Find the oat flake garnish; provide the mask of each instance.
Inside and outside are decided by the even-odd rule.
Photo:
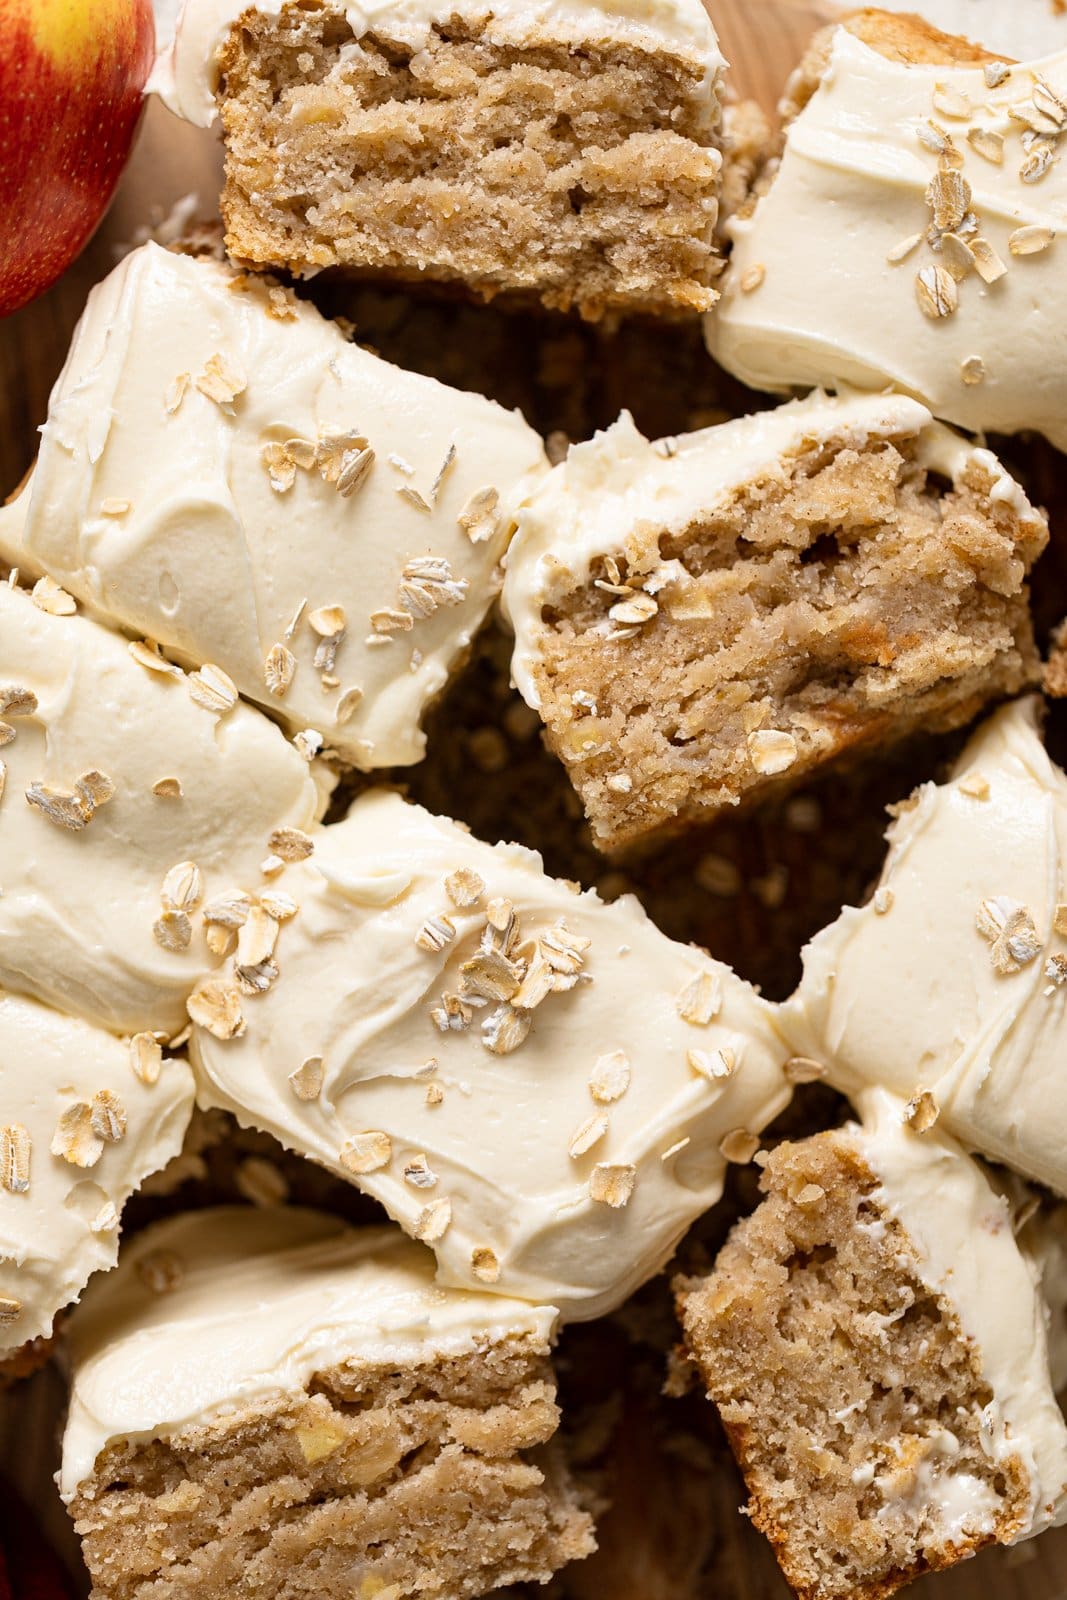
[[[32,716],[38,710],[38,701],[34,692],[18,685],[0,686],[0,716],[15,718]]]
[[[594,1113],[585,1119],[573,1133],[568,1146],[568,1153],[571,1159],[578,1159],[589,1151],[604,1138],[608,1130],[608,1118],[600,1113]]]
[[[194,912],[201,904],[203,897],[203,878],[199,868],[193,861],[183,861],[170,869],[164,878],[161,891],[161,900],[166,909]]]
[[[498,490],[490,485],[473,492],[458,515],[457,522],[473,544],[486,542],[496,530],[499,495]]]
[[[728,1133],[719,1145],[720,1152],[727,1161],[734,1164],[745,1165],[752,1161],[759,1147],[759,1137],[745,1129],[739,1128]]]
[[[146,670],[173,677],[179,678],[183,675],[181,668],[163,657],[158,644],[148,640],[129,642],[127,649],[132,658]]]
[[[159,1041],[151,1032],[141,1032],[133,1036],[130,1041],[130,1064],[135,1077],[144,1085],[150,1087],[158,1083],[162,1066],[162,1047]]]
[[[993,164],[1002,164],[1004,159],[1004,139],[998,132],[978,127],[969,129],[967,136],[968,142],[978,155]]]
[[[97,1137],[106,1143],[118,1142],[125,1136],[127,1128],[127,1119],[126,1112],[119,1097],[113,1091],[104,1089],[95,1094],[91,1104],[91,1129]]]
[[[500,1267],[498,1259],[494,1251],[486,1246],[475,1248],[471,1254],[471,1268],[473,1276],[480,1282],[489,1283],[496,1283],[500,1276]]]
[[[917,232],[903,240],[889,250],[886,257],[887,263],[891,265],[896,265],[907,259],[923,241],[925,235],[921,232]]]
[[[1053,924],[1054,932],[1061,937],[1067,937],[1067,905],[1063,904],[1058,904],[1055,909]]]
[[[288,1077],[288,1081],[296,1097],[302,1101],[310,1102],[317,1099],[321,1093],[324,1082],[324,1066],[322,1057],[313,1056],[308,1058]]]
[[[471,868],[459,868],[444,879],[445,892],[453,905],[459,909],[468,909],[475,906],[485,893],[486,885],[480,875]]]
[[[351,720],[364,698],[364,691],[362,687],[354,685],[343,692],[338,699],[335,710],[335,719],[338,725],[345,725]]]
[[[283,861],[289,863],[301,861],[310,858],[314,849],[314,841],[307,833],[294,827],[284,827],[273,830],[268,840],[269,849]]]
[[[409,559],[404,566],[398,586],[399,606],[415,620],[429,618],[438,608],[458,605],[466,598],[469,588],[468,580],[454,577],[449,561],[444,557],[429,555]]]
[[[902,1120],[916,1132],[920,1134],[927,1132],[934,1126],[940,1115],[940,1108],[934,1095],[928,1090],[923,1089],[917,1092],[908,1102],[903,1111]]]
[[[687,1064],[693,1072],[711,1082],[721,1081],[730,1077],[736,1069],[736,1056],[734,1051],[727,1047],[712,1051],[689,1049],[686,1054]]]
[[[942,236],[941,243],[941,256],[943,264],[957,282],[963,281],[971,271],[976,269],[976,259],[968,244],[957,234],[949,233]]]
[[[591,1199],[617,1209],[625,1207],[632,1196],[637,1176],[636,1167],[630,1164],[612,1164],[602,1163],[594,1166],[589,1182],[589,1192]]]
[[[681,1019],[694,1025],[706,1026],[718,1015],[722,1004],[721,984],[717,974],[705,971],[696,974],[677,997],[676,1008]]]
[[[166,391],[164,398],[164,408],[167,415],[172,415],[177,412],[181,405],[191,380],[189,372],[183,372],[176,376]]]
[[[388,1135],[378,1130],[368,1130],[352,1136],[340,1151],[339,1161],[346,1170],[356,1175],[369,1174],[384,1168],[392,1158],[392,1145]]]
[[[986,372],[984,361],[978,356],[971,356],[964,359],[961,364],[961,374],[962,382],[967,386],[977,386],[985,380]]]
[[[992,284],[1004,276],[1008,270],[1006,265],[990,244],[983,238],[974,238],[969,245],[975,258],[976,271],[986,284]]]
[[[13,742],[17,736],[17,731],[12,725],[6,722],[0,721],[0,748],[1,748]]]
[[[973,105],[968,96],[962,91],[950,84],[940,82],[935,84],[932,100],[935,111],[947,117],[957,120],[967,120],[973,113]]]
[[[1054,242],[1056,235],[1053,229],[1038,225],[1027,225],[1018,228],[1012,232],[1009,238],[1009,251],[1016,256],[1027,256],[1043,252]]]
[[[1048,958],[1044,968],[1044,974],[1055,987],[1060,987],[1067,983],[1067,956],[1060,954],[1054,954]]]
[[[630,1060],[623,1051],[617,1050],[597,1058],[589,1080],[589,1090],[594,1101],[598,1104],[610,1104],[620,1099],[628,1089],[631,1079]]]
[[[418,947],[430,953],[440,953],[455,937],[455,925],[447,915],[441,914],[427,919],[415,935],[415,942]]]
[[[433,1108],[443,1103],[444,1099],[444,1091],[442,1086],[437,1083],[432,1083],[426,1088],[425,1099],[425,1103],[428,1108]]]
[[[433,1243],[442,1238],[452,1222],[452,1210],[451,1201],[446,1197],[431,1202],[421,1211],[416,1219],[412,1230],[416,1238],[426,1243]]]
[[[919,305],[924,315],[934,320],[952,315],[958,307],[958,292],[955,280],[945,268],[931,265],[921,269],[916,278],[916,294]]]
[[[95,1235],[111,1233],[117,1228],[119,1221],[119,1214],[114,1202],[107,1199],[89,1222],[89,1229]]]
[[[18,1320],[23,1310],[22,1302],[17,1297],[0,1296],[0,1324],[9,1324]]]
[[[231,929],[238,929],[243,927],[251,908],[251,901],[248,895],[239,889],[217,896],[205,905],[203,911],[203,918],[206,924],[215,924]]]
[[[50,1147],[51,1154],[83,1169],[88,1169],[95,1165],[103,1151],[103,1141],[93,1129],[93,1111],[90,1103],[79,1101],[66,1107],[60,1115]]]
[[[794,1086],[823,1080],[827,1075],[825,1066],[817,1060],[801,1056],[789,1058],[784,1064],[784,1074],[788,1082]]]
[[[291,684],[296,670],[296,661],[294,656],[285,645],[279,643],[272,646],[265,659],[264,666],[264,678],[268,692],[278,697],[283,697]]]
[[[430,1167],[427,1158],[424,1153],[419,1153],[409,1159],[405,1164],[403,1170],[403,1179],[411,1186],[420,1189],[426,1189],[433,1188],[439,1179]]]
[[[1003,975],[1013,974],[1040,954],[1042,946],[1030,913],[1025,906],[1006,896],[995,896],[982,901],[977,912],[976,925],[980,934],[990,942],[992,963],[995,971]]]
[[[183,788],[180,780],[172,776],[167,776],[156,781],[152,786],[152,792],[156,797],[178,799],[183,798]]]
[[[872,907],[876,915],[882,916],[888,914],[894,903],[895,898],[894,891],[887,886],[882,886],[875,890],[872,900]]]
[[[740,288],[742,293],[749,294],[761,287],[766,277],[766,266],[762,263],[755,263],[743,272],[740,279]]]
[[[283,923],[294,917],[300,908],[292,896],[281,890],[272,890],[268,889],[261,894],[259,904],[263,911],[277,922]]]
[[[74,598],[50,577],[44,576],[36,582],[31,592],[32,601],[40,610],[51,615],[64,616],[73,615],[77,610],[77,604]]]
[[[69,831],[80,831],[86,827],[91,819],[93,811],[78,794],[53,788],[35,781],[26,791],[26,799],[31,806],[38,810],[52,823]]]
[[[990,785],[988,779],[980,773],[974,772],[963,778],[958,785],[960,792],[972,798],[983,800],[988,799],[990,792]]]
[[[195,381],[197,389],[208,398],[221,406],[229,406],[247,387],[247,379],[240,365],[219,351],[210,357]]]
[[[504,1003],[496,1008],[486,1016],[481,1025],[482,1042],[491,1053],[499,1055],[509,1055],[523,1043],[529,1032],[531,1024],[531,1017],[528,1011],[518,1010]]]
[[[1010,66],[1004,61],[992,61],[985,64],[983,68],[983,75],[986,86],[990,88],[997,88],[1005,82],[1010,75]]]
[[[30,1185],[30,1162],[32,1145],[30,1135],[21,1124],[14,1124],[0,1129],[0,1179],[6,1191],[16,1194],[28,1193]]]
[[[188,680],[190,695],[194,703],[216,714],[223,715],[233,710],[237,703],[238,693],[232,680],[221,668],[207,662],[200,670],[191,674]]]
[[[271,488],[275,493],[285,494],[294,486],[298,466],[282,443],[271,441],[263,445],[261,452],[261,459],[267,471]]]
[[[261,966],[273,955],[279,932],[279,922],[261,905],[252,906],[247,917],[238,934],[236,966],[240,969],[253,969]]]
[[[152,1293],[161,1294],[174,1292],[184,1279],[185,1269],[179,1256],[173,1251],[159,1249],[148,1252],[137,1264],[138,1275],[143,1283]]]
[[[625,625],[640,625],[650,620],[658,614],[659,606],[653,596],[643,593],[637,593],[628,598],[617,602],[609,608],[608,615],[611,621]]]
[[[218,978],[208,978],[197,984],[187,999],[186,1007],[191,1020],[221,1040],[228,1040],[243,1035],[246,1025],[241,1009],[239,993],[235,987]]]

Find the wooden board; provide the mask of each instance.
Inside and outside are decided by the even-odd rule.
[[[0,495],[12,491],[33,458],[36,429],[44,419],[49,391],[58,372],[89,288],[111,269],[122,247],[160,223],[185,196],[195,195],[197,217],[213,215],[219,184],[219,154],[214,138],[179,123],[157,104],[145,116],[138,144],[109,216],[81,260],[44,297],[0,325]],[[812,29],[827,17],[817,0],[709,0],[738,93],[755,98],[770,112]],[[49,1481],[57,1460],[57,1412],[63,1388],[55,1372],[45,1372],[0,1402],[0,1466],[34,1502],[50,1534],[77,1560],[69,1527]],[[1012,1551],[991,1551],[952,1573],[926,1580],[916,1594],[939,1600],[1067,1600],[1067,1534],[1066,1530]],[[762,1561],[747,1569],[744,1554],[728,1565],[737,1575],[706,1600],[782,1600],[785,1590]],[[636,1575],[621,1574],[613,1586],[610,1600],[673,1600],[672,1596],[648,1593]],[[731,1527],[723,1522],[722,1543],[732,1545]]]

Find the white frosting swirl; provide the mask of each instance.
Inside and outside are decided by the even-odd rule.
[[[131,657],[126,640],[83,616],[52,615],[38,608],[27,593],[0,583],[0,704],[16,686],[34,696],[33,711],[0,710],[0,721],[15,734],[0,750],[5,777],[0,805],[0,984],[121,1033],[156,1027],[175,1035],[186,1025],[185,998],[199,974],[213,963],[198,927],[185,950],[164,948],[152,931],[162,912],[162,880],[179,862],[195,862],[207,897],[238,887],[254,894],[266,885],[260,871],[274,828],[312,826],[323,803],[307,766],[274,725],[242,703],[222,717],[193,701],[190,680],[179,670],[155,672]],[[97,806],[86,825],[72,831],[26,799],[34,784],[71,795],[80,776],[96,771],[114,786],[113,796]],[[163,779],[178,780],[182,795],[158,795],[153,787]]]
[[[278,939],[279,980],[267,995],[247,1002],[245,1036],[224,1042],[197,1028],[193,1042],[201,1103],[226,1108],[242,1123],[270,1131],[287,1146],[350,1178],[342,1153],[354,1143],[368,1159],[355,1165],[355,1178],[409,1231],[419,1230],[427,1207],[448,1203],[435,1245],[441,1283],[553,1303],[571,1318],[589,1318],[613,1307],[665,1263],[688,1224],[720,1197],[726,1166],[720,1143],[741,1128],[755,1134],[785,1105],[789,1095],[773,1010],[728,969],[664,937],[629,896],[610,905],[544,875],[539,857],[517,846],[480,844],[461,828],[384,791],[360,798],[346,821],[319,833],[313,859],[287,871],[284,886],[301,907]],[[492,899],[510,901],[517,918],[515,953],[528,959],[559,924],[588,946],[570,966],[579,979],[567,992],[550,992],[529,1012],[529,1035],[508,1055],[489,1049],[496,1002],[471,1007],[466,1025],[441,1030],[430,1014],[464,987],[463,965],[476,956]],[[700,974],[706,978],[707,1025],[682,1019],[678,998]],[[484,889],[466,909],[453,903],[444,881],[458,871],[477,877]],[[321,1091],[301,1099],[289,1080],[308,1058],[321,1063]],[[455,932],[436,950],[416,941],[428,920],[445,915]],[[591,1192],[602,1181],[617,1183],[617,1207]],[[597,1066],[612,1081],[598,1097],[591,1085]]]
[[[72,1373],[72,1389],[59,1483],[67,1500],[90,1475],[100,1451],[116,1440],[143,1441],[302,1391],[313,1374],[347,1363],[411,1366],[477,1351],[510,1337],[524,1337],[547,1349],[557,1320],[555,1310],[481,1293],[462,1293],[435,1285],[431,1252],[389,1228],[355,1230],[324,1214],[289,1207],[269,1211],[224,1207],[177,1216],[153,1227],[131,1242],[115,1275],[93,1285],[69,1325],[67,1347]],[[173,1286],[167,1293],[152,1291],[152,1259],[164,1258]]]
[[[780,1018],[801,1051],[823,1057],[835,1083],[850,1094],[879,1083],[906,1099],[922,1088],[931,1091],[939,1106],[941,1123],[963,1143],[1067,1194],[1067,1077],[1062,1066],[1067,1024],[1067,985],[1046,974],[1049,958],[1067,958],[1067,939],[1056,930],[1057,906],[1067,902],[1067,778],[1048,758],[1037,730],[1037,701],[1025,698],[998,711],[972,738],[949,783],[923,785],[889,829],[890,852],[876,893],[862,909],[848,908],[805,949],[803,981]],[[1020,963],[979,930],[980,918],[1010,916],[1013,906],[1026,915],[1016,945]]]
[[[134,252],[91,294],[51,402],[32,483],[0,518],[0,553],[24,569],[43,569],[104,617],[157,640],[186,667],[213,662],[290,729],[312,728],[361,768],[418,761],[425,750],[420,713],[441,689],[491,604],[509,524],[495,511],[469,535],[457,522],[477,490],[509,491],[527,473],[546,466],[540,438],[519,418],[485,399],[392,366],[350,342],[309,304],[289,299],[272,306],[267,288],[212,261],[190,259],[149,244]],[[273,488],[263,450],[296,438],[312,449],[324,435],[360,431],[375,453],[366,477],[347,496],[312,467],[282,465],[289,487]],[[341,607],[346,628],[326,684],[314,660],[323,639],[312,624],[319,609]],[[209,397],[196,384],[218,356],[245,386],[230,405]],[[267,685],[266,658],[275,646],[291,653],[291,682],[275,693]],[[410,610],[400,589],[411,563],[443,562],[420,581]],[[377,631],[371,615],[388,611],[385,631]],[[286,633],[303,602],[295,632]]]
[[[842,28],[837,30],[823,83],[788,129],[781,166],[751,215],[730,224],[734,247],[720,302],[707,324],[710,350],[729,371],[753,387],[780,391],[817,385],[880,388],[888,382],[925,402],[935,414],[968,429],[1008,432],[1034,428],[1067,449],[1067,240],[1060,236],[1037,254],[1013,255],[1008,240],[1023,225],[1067,234],[1067,163],[1062,149],[1040,182],[1022,181],[1024,127],[1012,119],[1011,108],[1030,104],[1036,73],[1067,96],[1067,51],[1015,68],[1000,87],[990,89],[980,67],[904,65],[887,59]],[[888,258],[903,242],[922,234],[932,217],[924,198],[939,161],[917,136],[932,121],[951,134],[961,155],[979,232],[1007,266],[1006,274],[988,286],[974,271],[959,284],[957,312],[934,320],[922,314],[917,300],[916,274],[944,260],[922,241],[895,265]],[[1004,140],[1002,162],[982,158],[966,137],[975,128]],[[972,115],[949,119],[937,105],[972,106]],[[984,379],[966,382],[977,375],[970,358],[981,361]]]
[[[51,1333],[55,1314],[76,1299],[92,1273],[115,1266],[121,1210],[133,1190],[179,1151],[193,1107],[193,1076],[184,1060],[168,1059],[160,1065],[157,1081],[148,1083],[134,1073],[128,1044],[85,1023],[61,1016],[31,1000],[0,991],[0,1094],[4,1126],[0,1133],[3,1179],[0,1189],[0,1294],[6,1310],[0,1329],[0,1357],[29,1340]],[[90,1119],[94,1102],[114,1109],[116,1138],[83,1137],[75,1152],[77,1161],[50,1152],[62,1117],[78,1120],[71,1107],[81,1107]],[[64,1132],[59,1147],[72,1148]]]
[[[452,16],[476,20],[487,27],[491,38],[507,44],[541,32],[575,42],[614,42],[670,48],[702,61],[709,100],[713,100],[723,62],[710,18],[700,0],[529,0],[364,0],[344,6],[346,18],[357,39],[370,31],[416,50],[425,44],[434,23],[447,23]],[[271,18],[286,10],[286,0],[185,0],[173,42],[160,56],[149,84],[175,114],[206,128],[214,120],[219,76],[218,55],[234,23],[248,10]]]

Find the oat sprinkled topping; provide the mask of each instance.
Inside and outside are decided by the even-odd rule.
[[[137,1264],[138,1275],[146,1287],[154,1294],[163,1294],[173,1292],[179,1287],[185,1276],[184,1266],[180,1258],[175,1252],[163,1249],[157,1249],[147,1253]]]
[[[167,776],[156,781],[152,786],[152,793],[156,796],[162,798],[178,799],[183,798],[183,790],[181,782],[177,777]]]
[[[206,664],[188,677],[189,694],[194,703],[218,715],[224,715],[233,710],[238,700],[237,690],[232,680],[222,669],[211,663]]]
[[[287,1079],[296,1097],[303,1101],[314,1101],[320,1096],[324,1081],[324,1065],[321,1057],[314,1056],[307,1058]]]
[[[291,684],[296,670],[296,659],[284,644],[278,643],[272,646],[265,659],[264,666],[264,678],[268,692],[278,697],[283,697]]]
[[[153,1033],[142,1032],[133,1036],[130,1041],[130,1064],[135,1077],[144,1085],[150,1087],[158,1083],[162,1066],[162,1045]]]
[[[759,1148],[759,1136],[743,1128],[733,1130],[726,1135],[719,1145],[720,1152],[727,1161],[733,1164],[744,1165],[752,1161]]]
[[[571,1136],[568,1147],[568,1153],[571,1158],[577,1160],[589,1151],[605,1137],[608,1131],[608,1117],[601,1113],[593,1113],[582,1122]]]
[[[42,611],[52,615],[63,616],[73,615],[77,610],[77,604],[73,597],[51,578],[44,576],[35,583],[31,592],[32,601]]]
[[[594,1166],[589,1182],[590,1199],[617,1209],[625,1207],[631,1198],[635,1187],[637,1176],[636,1167],[631,1164],[615,1164],[601,1163]]]
[[[0,1128],[0,1179],[6,1191],[16,1194],[28,1193],[30,1185],[30,1163],[32,1144],[28,1131],[19,1123]]]
[[[353,1135],[341,1149],[339,1158],[343,1168],[356,1175],[370,1174],[385,1167],[392,1158],[392,1145],[388,1135],[379,1130],[368,1130]]]
[[[90,1120],[93,1133],[101,1140],[106,1143],[118,1142],[125,1136],[127,1128],[127,1115],[120,1099],[113,1091],[105,1089],[96,1093],[92,1099]]]
[[[442,1238],[452,1222],[452,1206],[449,1198],[441,1198],[431,1202],[419,1213],[412,1230],[416,1238],[426,1243],[433,1243]]]
[[[403,1179],[411,1186],[420,1189],[427,1189],[435,1187],[438,1180],[437,1174],[430,1168],[426,1155],[421,1152],[408,1159],[403,1168]]]
[[[34,692],[18,685],[0,685],[0,716],[15,718],[32,716],[38,709],[38,701]]]
[[[17,1297],[0,1296],[0,1323],[7,1324],[17,1321],[23,1310],[22,1302]]]
[[[233,402],[247,387],[247,379],[239,363],[218,351],[208,359],[203,370],[195,379],[196,388],[208,398],[222,407],[230,407]]]
[[[934,1126],[940,1115],[940,1108],[934,1095],[929,1090],[921,1089],[909,1100],[903,1111],[902,1120],[916,1132],[920,1134],[927,1132]]]
[[[115,787],[111,779],[96,769],[91,769],[76,780],[73,791],[60,790],[39,782],[32,783],[26,791],[27,802],[55,824],[69,831],[80,831],[88,825],[98,808],[114,797]]]
[[[306,832],[294,827],[280,827],[271,833],[268,840],[269,849],[283,862],[292,863],[307,859],[312,855],[314,848],[314,841]]]
[[[480,875],[471,868],[459,868],[444,879],[445,892],[453,905],[459,909],[469,909],[476,906],[485,893],[486,885]]]
[[[995,971],[1004,975],[1015,973],[1040,953],[1042,945],[1029,910],[1023,905],[1006,896],[995,896],[982,901],[977,912],[976,925],[979,932],[991,944],[991,959]]]
[[[59,1117],[50,1147],[51,1154],[83,1169],[94,1167],[102,1154],[104,1142],[93,1127],[93,1106],[85,1101],[77,1101],[66,1107]]]
[[[415,936],[415,942],[418,947],[430,953],[440,953],[455,937],[455,925],[447,915],[441,914],[427,918]]]
[[[631,1070],[629,1058],[621,1049],[598,1057],[589,1080],[590,1095],[597,1104],[611,1104],[618,1100],[627,1092],[631,1079]]]
[[[784,1074],[789,1084],[798,1085],[819,1081],[827,1077],[826,1067],[818,1061],[807,1057],[797,1056],[789,1059],[784,1063]]]
[[[691,1049],[686,1052],[687,1064],[693,1072],[711,1082],[721,1081],[730,1077],[736,1069],[736,1053],[727,1046],[714,1051]]]
[[[219,978],[208,978],[200,981],[191,992],[186,1003],[188,1014],[194,1023],[203,1027],[215,1037],[225,1041],[243,1035],[246,1025],[241,1008],[239,991],[232,985]]]
[[[496,1254],[490,1247],[482,1246],[473,1248],[471,1255],[471,1268],[473,1276],[481,1282],[488,1283],[496,1283],[500,1276],[500,1265]]]
[[[457,521],[460,528],[465,532],[472,543],[476,544],[488,541],[496,531],[499,500],[498,490],[491,486],[486,486],[473,492],[458,515]]]
[[[706,1026],[718,1015],[722,1004],[721,984],[717,974],[706,970],[696,974],[677,997],[676,1008],[681,1019],[697,1026]]]

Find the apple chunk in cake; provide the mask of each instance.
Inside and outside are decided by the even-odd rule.
[[[773,1543],[785,1575],[801,1600],[881,1600],[921,1573],[951,1566],[991,1542],[1013,1543],[1064,1519],[1067,1435],[1049,1374],[1045,1319],[1034,1266],[1015,1243],[1010,1206],[954,1141],[906,1125],[904,1104],[880,1095],[865,1123],[777,1149],[767,1165],[762,1206],[735,1229],[707,1279],[682,1281],[679,1305],[688,1348],[717,1406],[751,1492],[751,1518]]]
[[[463,1600],[515,1581],[545,1581],[559,1566],[592,1550],[592,1530],[552,1441],[559,1420],[549,1350],[555,1311],[488,1295],[435,1288],[431,1253],[387,1229],[353,1230],[320,1213],[223,1208],[176,1217],[139,1237],[112,1278],[95,1286],[70,1326],[74,1382],[61,1481],[99,1600],[228,1600],[235,1592],[262,1600],[370,1596]]]
[[[719,262],[713,241],[720,175],[718,81],[722,65],[713,30],[698,0],[674,0],[653,23],[611,4],[566,10],[460,4],[438,7],[377,6],[359,30],[354,9],[334,0],[247,10],[224,39],[213,64],[228,160],[223,206],[230,253],[247,263],[281,265],[300,275],[333,266],[392,277],[465,281],[479,296],[514,290],[595,317],[608,307],[690,312],[710,307]],[[178,39],[178,54],[196,48],[195,20]]]
[[[994,457],[933,422],[924,406],[898,395],[831,399],[819,396],[653,446],[626,419],[573,452],[526,497],[510,552],[503,599],[517,636],[512,674],[547,726],[549,742],[570,770],[601,848],[620,848],[673,822],[697,820],[775,784],[794,781],[846,750],[895,739],[917,727],[944,729],[964,723],[989,699],[1030,683],[1037,669],[1024,577],[1047,540],[1046,523]]]

